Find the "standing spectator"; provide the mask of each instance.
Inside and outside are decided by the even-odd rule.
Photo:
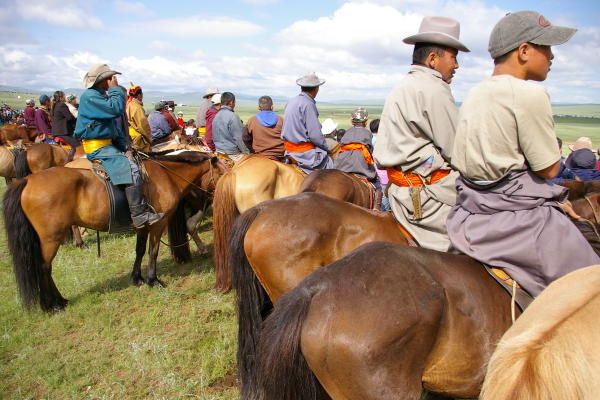
[[[52,109],[52,134],[55,138],[59,138],[72,147],[71,152],[73,155],[76,147],[79,146],[79,142],[73,135],[76,123],[76,119],[69,110],[65,100],[65,94],[61,91],[57,91],[53,94]]]
[[[221,93],[217,93],[212,96],[211,101],[213,105],[207,110],[205,119],[206,123],[206,129],[204,139],[205,144],[213,151],[216,151],[215,144],[213,140],[213,131],[212,127],[214,118],[221,109]]]
[[[35,111],[35,124],[38,134],[43,136],[43,140],[48,140],[51,138],[46,138],[46,135],[51,135],[51,121],[49,111],[51,101],[48,95],[42,94],[39,99],[40,106]]]
[[[179,127],[179,128],[184,129],[185,127],[185,122],[183,118],[183,114],[185,114],[181,111],[180,110],[177,114],[177,119],[176,121]]]
[[[212,122],[213,138],[217,153],[224,159],[232,163],[236,163],[241,160],[244,155],[250,153],[243,140],[243,129],[241,121],[239,117],[234,111],[236,103],[234,94],[230,92],[224,92],[221,96],[221,108]]]
[[[132,84],[128,91],[128,97],[126,107],[127,118],[129,126],[129,134],[133,148],[142,152],[147,152],[151,151],[152,138],[151,129],[143,107],[143,92],[141,87]]]
[[[77,97],[73,94],[69,94],[66,98],[66,103],[69,110],[74,117],[77,118],[78,114],[78,109],[79,105],[77,99]]]
[[[213,102],[211,100],[214,95],[219,93],[219,88],[212,87],[208,88],[201,102],[197,113],[196,120],[196,125],[198,129],[200,136],[205,136],[206,132],[206,119],[207,111],[213,106]]]
[[[170,136],[172,132],[172,129],[167,120],[165,113],[168,113],[168,106],[166,102],[162,101],[155,104],[155,110],[149,115],[148,120],[150,126],[152,139],[152,144],[157,144],[165,142],[170,140]]]
[[[25,124],[27,128],[36,128],[35,115],[35,103],[33,99],[28,99],[26,102],[26,106],[24,112],[24,114]]]
[[[259,112],[254,116],[250,117],[244,129],[244,137],[245,143],[249,145],[256,154],[278,161],[283,161],[285,151],[281,135],[283,120],[278,114],[273,111],[273,102],[270,96],[263,96],[259,98],[258,105]]]

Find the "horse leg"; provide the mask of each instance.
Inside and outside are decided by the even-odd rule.
[[[71,226],[72,233],[74,244],[77,247],[81,249],[85,249],[88,247],[83,240],[78,226],[72,225],[74,226]]]
[[[165,223],[158,222],[150,228],[149,237],[150,235],[150,241],[148,253],[149,257],[148,271],[146,279],[146,283],[150,286],[153,286],[158,283],[159,285],[164,287],[166,285],[157,278],[156,267],[157,259],[159,250],[160,240],[165,227]]]
[[[141,264],[144,254],[146,250],[148,235],[147,231],[136,231],[136,256],[130,277],[132,283],[137,286],[141,286],[144,282],[141,272]]]
[[[42,266],[40,281],[40,305],[42,310],[52,312],[61,311],[67,306],[68,302],[61,294],[56,286],[52,276],[52,265],[51,263],[57,252],[59,247],[62,242],[62,238],[58,241],[53,241],[41,242],[42,248],[42,255],[44,262]]]
[[[199,226],[200,222],[204,216],[204,210],[199,210],[196,214],[192,215],[186,222],[187,231],[194,241],[198,249],[199,256],[208,255],[208,250],[201,240],[198,234]]]

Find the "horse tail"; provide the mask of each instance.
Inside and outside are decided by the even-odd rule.
[[[320,289],[320,285],[305,281],[302,285],[280,298],[274,311],[264,323],[257,354],[255,381],[250,384],[256,388],[257,398],[266,400],[273,399],[280,399],[309,400],[323,398],[329,398],[308,365],[300,347],[302,328],[314,296]]]
[[[214,258],[216,278],[215,288],[220,291],[225,292],[231,290],[231,271],[229,266],[228,243],[232,226],[235,219],[239,214],[235,201],[235,177],[233,173],[228,172],[219,179],[217,183],[213,200],[213,212]]]
[[[182,263],[191,261],[192,258],[187,235],[187,229],[185,213],[185,201],[183,198],[179,203],[175,211],[171,216],[168,223],[168,238],[170,246],[170,252],[176,263]]]
[[[24,306],[30,308],[40,302],[40,297],[45,294],[39,292],[43,271],[42,272],[43,261],[39,237],[22,209],[21,200],[22,193],[26,186],[28,180],[24,179],[15,182],[8,187],[3,200],[3,210],[8,246],[13,259],[13,266],[19,295]]]
[[[576,399],[587,398],[593,388],[590,384],[600,373],[600,364],[589,360],[589,353],[594,350],[600,335],[590,323],[598,316],[600,297],[597,287],[600,282],[600,266],[593,266],[572,272],[551,285],[533,302],[500,341],[489,362],[480,398],[484,400],[533,399],[545,398]]]
[[[247,231],[262,209],[260,205],[248,210],[238,217],[232,229],[230,244],[230,262],[233,286],[236,292],[238,323],[238,348],[237,355],[238,373],[242,388],[242,398],[246,398],[249,394],[254,392],[254,388],[247,385],[255,380],[253,376],[255,372],[255,358],[263,319],[272,310],[272,304],[249,263],[244,250],[244,241]]]
[[[23,178],[31,173],[28,163],[27,158],[27,150],[23,149],[17,149],[13,150],[14,158],[14,165],[16,178]]]

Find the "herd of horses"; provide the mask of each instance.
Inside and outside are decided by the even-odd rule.
[[[373,190],[361,179],[337,170],[316,171],[306,176],[295,167],[257,156],[248,156],[229,170],[214,155],[191,150],[175,154],[154,153],[142,162],[148,178],[146,186],[149,203],[165,216],[164,220],[136,234],[136,256],[131,275],[134,285],[161,283],[155,268],[162,233],[168,230],[170,243],[179,243],[188,233],[183,204],[194,204],[192,213],[203,213],[202,201],[212,201],[216,290],[235,289],[238,320],[238,374],[242,399],[368,399],[471,398],[481,395],[489,399],[533,398],[561,383],[564,394],[571,390],[575,399],[594,392],[595,385],[584,379],[566,379],[584,369],[597,373],[600,358],[584,353],[592,343],[592,323],[580,316],[598,317],[597,282],[600,278],[600,267],[590,267],[561,279],[547,289],[559,288],[556,295],[543,293],[512,325],[510,296],[477,261],[465,256],[422,249],[391,214],[372,209]],[[34,165],[35,143],[26,150],[27,167],[31,174],[10,184],[4,198],[4,219],[20,297],[26,307],[40,306],[45,311],[63,310],[67,303],[52,280],[52,262],[71,225],[104,231],[108,229],[108,197],[97,195],[105,189],[91,170],[64,167],[61,158],[41,169]],[[568,182],[573,209],[586,221],[573,221],[599,254],[600,187],[594,182]],[[556,350],[562,344],[568,347],[572,338],[584,356],[575,359]],[[171,248],[176,261],[190,260],[188,245]],[[529,377],[517,384],[493,385],[506,375]],[[561,305],[572,287],[582,286],[568,308]],[[140,266],[149,240],[147,277],[143,280]],[[545,374],[536,374],[540,365],[554,362],[560,358],[561,369],[545,368]],[[578,337],[570,336],[575,327],[581,330]],[[563,377],[552,382],[558,370]],[[15,152],[7,152],[15,163]]]

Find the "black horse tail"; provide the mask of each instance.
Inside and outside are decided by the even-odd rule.
[[[24,179],[11,184],[5,194],[3,201],[3,210],[8,246],[13,259],[13,266],[19,294],[23,305],[28,309],[37,304],[41,304],[40,299],[45,294],[41,292],[40,288],[43,272],[43,261],[39,237],[24,213],[21,204],[21,195],[28,181]]]
[[[314,374],[310,369],[301,351],[301,334],[304,322],[307,316],[313,297],[323,287],[313,280],[305,280],[301,285],[280,298],[274,311],[265,321],[259,343],[256,364],[256,372],[252,378],[257,380],[251,384],[256,388],[255,399],[268,400],[272,399],[301,400],[326,399],[329,398]]]
[[[238,321],[238,349],[237,354],[238,374],[241,384],[242,398],[247,398],[249,394],[254,392],[254,388],[247,385],[254,381],[256,352],[263,318],[271,311],[272,305],[265,291],[256,276],[250,264],[244,251],[244,239],[247,231],[262,209],[261,204],[246,211],[236,219],[231,232],[229,250],[232,273],[232,282],[236,292]]]
[[[15,174],[16,178],[23,178],[31,173],[28,165],[27,156],[27,149],[13,149],[14,160],[14,164]]]
[[[175,211],[171,216],[168,223],[168,238],[170,246],[170,252],[176,263],[182,263],[191,261],[192,258],[187,233],[187,229],[185,211],[185,201],[183,198],[179,203]]]

